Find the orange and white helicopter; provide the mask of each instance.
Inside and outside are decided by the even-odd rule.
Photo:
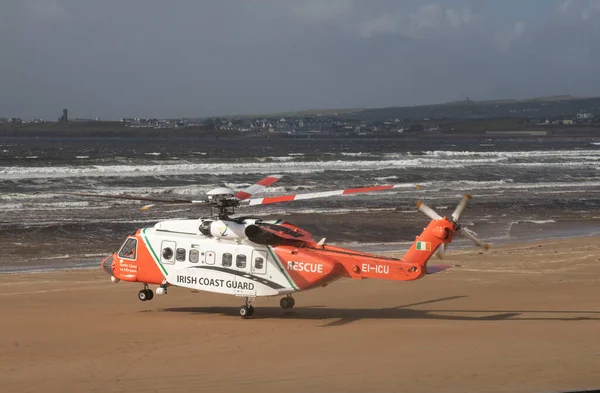
[[[122,195],[117,196],[76,193],[71,195],[129,199],[164,203],[143,206],[142,211],[157,206],[211,206],[211,216],[197,219],[159,221],[152,227],[138,229],[126,239],[120,248],[102,261],[102,266],[113,282],[125,281],[143,283],[144,287],[137,295],[141,301],[151,300],[154,294],[148,285],[157,284],[156,294],[165,295],[169,286],[174,286],[245,297],[245,304],[238,309],[242,317],[251,317],[255,311],[251,303],[259,296],[283,296],[280,302],[281,308],[292,308],[295,304],[293,293],[326,285],[339,278],[363,279],[368,278],[402,281],[415,280],[430,274],[447,269],[447,265],[427,266],[429,259],[437,251],[440,259],[455,234],[462,234],[481,247],[489,247],[477,239],[472,232],[457,223],[471,196],[466,194],[449,218],[440,216],[431,208],[419,201],[417,207],[432,220],[401,258],[386,257],[342,248],[326,244],[324,238],[317,243],[308,232],[288,222],[280,220],[264,220],[254,217],[231,218],[235,208],[242,205],[260,205],[393,189],[402,185],[387,185],[331,191],[258,198],[251,197],[279,180],[283,176],[271,175],[243,190],[236,192],[229,188],[221,187],[209,191],[205,200],[170,200]]]

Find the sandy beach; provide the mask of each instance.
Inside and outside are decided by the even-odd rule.
[[[245,321],[237,315],[241,299],[171,287],[167,296],[155,296],[152,301],[141,303],[136,296],[141,285],[126,283],[112,284],[101,269],[3,276],[0,285],[0,387],[1,392],[269,392],[273,391],[324,392],[430,392],[434,391],[537,392],[600,388],[600,237],[537,241],[494,247],[483,254],[477,249],[458,250],[450,247],[445,262],[456,267],[415,282],[339,281],[325,288],[297,294],[295,309],[285,311],[278,306],[279,298],[257,299],[255,317]]]

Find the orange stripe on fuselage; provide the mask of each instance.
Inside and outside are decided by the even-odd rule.
[[[291,246],[276,246],[275,250],[286,271],[300,290],[310,289],[327,283],[339,277],[354,278],[352,279],[375,278],[388,280],[405,281],[414,280],[422,277],[426,272],[425,267],[411,263],[407,263],[399,259],[380,257],[374,255],[336,247],[295,248]]]
[[[341,266],[334,260],[326,256],[303,249],[290,246],[276,246],[274,250],[282,263],[283,267],[299,289],[303,290],[318,286],[330,281],[336,277]]]
[[[400,259],[382,257],[371,254],[358,252],[357,251],[335,247],[326,246],[322,248],[317,248],[307,249],[307,253],[311,251],[325,258],[332,259],[336,261],[340,267],[338,274],[342,277],[357,279],[370,278],[375,278],[388,280],[405,281],[413,280],[422,277],[425,272],[422,266],[406,262]]]

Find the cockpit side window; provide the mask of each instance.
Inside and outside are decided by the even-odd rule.
[[[118,254],[119,258],[123,258],[135,260],[136,259],[137,249],[137,239],[135,238],[128,238],[125,242],[121,248],[121,249]]]

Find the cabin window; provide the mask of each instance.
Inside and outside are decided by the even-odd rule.
[[[260,270],[263,269],[264,265],[264,259],[261,257],[256,257],[254,261],[254,266],[256,270]]]
[[[236,256],[236,267],[241,268],[245,268],[246,266],[246,255],[241,255],[241,254]]]
[[[163,249],[162,255],[165,260],[169,260],[172,259],[173,255],[173,250],[169,247],[167,247]]]
[[[222,264],[224,267],[228,267],[232,266],[232,254],[228,253],[224,253],[222,256]]]
[[[189,253],[189,262],[193,263],[197,263],[199,260],[199,251],[195,249],[191,249]]]
[[[119,257],[129,259],[136,259],[137,239],[133,238],[128,238],[123,245],[118,255]]]
[[[183,248],[177,248],[176,253],[176,260],[181,262],[185,261],[186,257],[186,250]]]

